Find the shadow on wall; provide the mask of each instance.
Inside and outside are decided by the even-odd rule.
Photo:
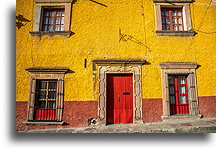
[[[109,7],[106,5],[101,3],[94,0],[88,0],[99,5],[103,6],[104,7]],[[79,0],[73,0],[73,3],[75,3]]]
[[[147,51],[150,52],[152,51],[147,45],[135,38],[133,36],[122,33],[121,29],[119,27],[119,38],[120,36],[119,42],[124,41],[125,42],[130,41],[145,47],[149,50]]]
[[[28,22],[32,22],[31,21],[25,18],[24,17],[24,16],[20,14],[19,13],[17,17],[16,15],[16,26],[19,30],[22,26],[25,26]]]
[[[102,6],[107,7],[107,5],[105,5],[96,1],[92,0],[88,0],[92,2],[93,2]]]

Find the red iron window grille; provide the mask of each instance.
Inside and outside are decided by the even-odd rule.
[[[57,80],[37,80],[36,85],[36,89],[35,106],[35,120],[56,120],[56,107],[57,89]]]
[[[169,91],[170,109],[170,113],[171,115],[180,114],[189,114],[189,110],[188,93],[188,83],[187,76],[185,75],[169,75],[168,77]]]
[[[180,8],[161,8],[161,16],[162,26],[162,30],[179,31],[183,31],[184,29],[183,20],[182,9]]]
[[[57,9],[48,8],[44,9],[43,21],[42,26],[42,31],[64,31],[64,9]]]

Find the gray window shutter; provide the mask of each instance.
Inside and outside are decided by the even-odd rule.
[[[190,75],[189,73],[188,80],[188,92],[190,101],[193,102],[195,99],[194,94],[195,96],[195,83],[194,78],[195,78],[193,73],[191,73]]]
[[[198,106],[196,96],[195,79],[194,81],[195,77],[194,73],[190,73],[192,74],[189,74],[188,79],[188,94],[190,105],[190,114],[193,115],[197,115],[198,113]]]
[[[34,112],[35,97],[36,93],[36,79],[32,79],[31,82],[30,95],[29,104],[28,108],[29,106],[28,111],[29,109],[28,116],[28,120],[33,120]]]
[[[58,82],[58,93],[57,91],[58,95],[56,102],[57,100],[56,104],[57,102],[57,111],[56,120],[58,121],[62,121],[62,116],[63,108],[64,90],[63,89],[64,85],[64,81],[61,79],[59,79]]]

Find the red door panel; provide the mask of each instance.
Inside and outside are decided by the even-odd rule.
[[[132,123],[133,121],[133,93],[132,76],[133,75],[128,75],[124,77],[124,81],[122,82],[123,86],[122,98],[121,101],[122,101],[121,103],[123,106],[123,112],[124,114],[125,115],[121,116],[121,123]]]
[[[112,123],[116,124],[121,123],[133,123],[133,91],[132,74],[127,74],[125,75],[107,75],[107,124]]]
[[[107,105],[107,122],[110,123],[115,123],[114,120],[114,115],[116,115],[115,111],[114,110],[114,98],[115,100],[114,95],[114,91],[110,91],[114,89],[114,81],[113,77],[112,77],[108,75],[107,78],[107,103],[106,101]]]

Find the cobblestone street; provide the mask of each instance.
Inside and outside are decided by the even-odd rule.
[[[167,121],[151,123],[137,124],[116,124],[104,126],[100,126],[96,125],[87,127],[67,128],[49,129],[43,129],[23,131],[19,131],[19,133],[216,133],[216,118],[207,118],[203,119],[198,119],[188,120],[190,119],[180,120]]]

